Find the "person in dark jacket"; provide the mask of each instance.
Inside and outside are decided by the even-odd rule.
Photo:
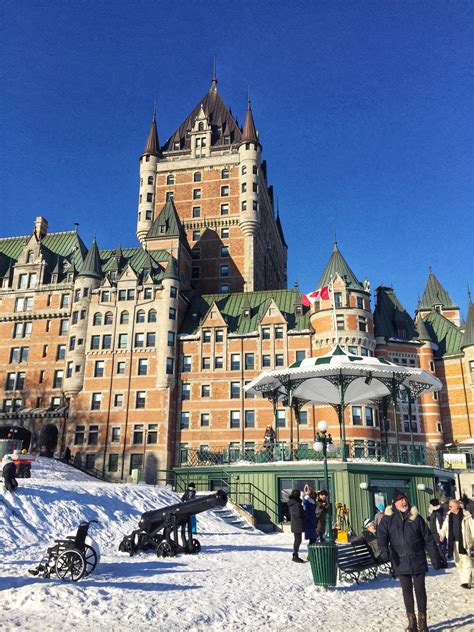
[[[305,513],[305,539],[309,540],[308,544],[315,544],[317,539],[317,534],[316,527],[317,523],[316,514],[316,491],[309,485],[305,485],[303,500],[303,506]]]
[[[196,495],[196,490],[194,482],[190,482],[187,487],[187,488],[181,498],[181,502],[187,502],[195,499]],[[191,530],[193,534],[197,534],[197,520],[195,515],[191,515]]]
[[[295,488],[289,495],[288,504],[291,526],[291,530],[294,535],[294,542],[292,559],[294,562],[305,563],[299,556],[299,548],[302,541],[302,537],[305,527],[305,513],[301,501],[301,491]]]
[[[318,492],[318,496],[316,504],[317,531],[320,541],[324,541],[324,536],[326,525],[326,516],[328,512],[329,508],[328,499],[328,495],[326,490],[322,490]]]
[[[440,504],[437,499],[431,499],[430,502],[430,507],[429,524],[430,530],[436,542],[439,543],[439,533],[443,525],[444,519],[444,513]]]
[[[367,547],[372,558],[377,562],[381,562],[380,555],[380,549],[377,541],[376,528],[374,520],[370,519],[366,519],[363,524],[364,528],[360,536],[352,540],[352,544],[365,544]]]
[[[4,486],[6,491],[14,492],[18,486],[18,483],[16,479],[16,466],[13,461],[11,456],[7,455],[3,460],[4,465],[3,466],[2,473],[4,481]]]
[[[380,557],[383,562],[391,561],[395,576],[400,580],[408,621],[407,632],[415,631],[428,632],[427,621],[427,602],[425,582],[425,577],[428,570],[425,550],[429,553],[433,566],[437,569],[442,567],[442,560],[436,543],[431,532],[415,507],[411,507],[405,493],[397,490],[394,495],[392,505],[386,508],[385,514],[380,523],[377,532],[377,538],[380,549]],[[418,608],[418,623],[415,614],[413,591],[414,589]]]

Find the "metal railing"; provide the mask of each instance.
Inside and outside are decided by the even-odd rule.
[[[179,465],[183,467],[220,466],[234,464],[241,462],[259,464],[283,461],[323,461],[323,453],[307,447],[296,447],[291,451],[287,443],[277,443],[270,447],[259,450],[222,447],[215,447],[203,450],[199,449],[185,448],[180,451],[180,460]],[[352,461],[368,461],[391,463],[397,463],[443,467],[442,452],[433,448],[427,448],[423,446],[399,445],[387,445],[379,443],[348,441],[345,447],[347,458]],[[332,454],[327,456],[331,459],[342,459],[342,447],[338,446]]]

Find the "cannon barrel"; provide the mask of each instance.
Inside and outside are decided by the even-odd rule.
[[[146,530],[158,528],[160,524],[165,522],[168,516],[174,514],[178,524],[182,523],[191,516],[216,507],[222,507],[226,505],[227,501],[227,494],[222,490],[218,490],[216,493],[196,498],[190,501],[179,503],[143,513],[139,523],[139,528]]]

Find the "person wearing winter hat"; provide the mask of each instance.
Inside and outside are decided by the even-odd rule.
[[[395,490],[391,506],[387,507],[377,530],[377,538],[383,562],[391,561],[395,576],[400,580],[408,621],[407,632],[428,632],[427,621],[427,602],[425,580],[428,569],[425,550],[429,553],[434,569],[442,568],[442,558],[432,534],[427,525],[414,506],[410,506],[407,496],[403,491]],[[416,618],[413,591],[415,592],[418,609],[418,623]]]
[[[367,547],[371,556],[375,561],[380,562],[380,549],[377,541],[375,521],[369,518],[364,520],[363,525],[363,529],[361,535],[356,538],[352,540],[352,544],[365,544]]]
[[[439,543],[439,533],[441,530],[444,520],[444,513],[438,500],[435,498],[430,500],[429,507],[429,523],[430,529],[436,542]]]
[[[474,526],[471,514],[466,510],[461,508],[459,501],[452,499],[449,502],[449,511],[446,517],[439,535],[441,542],[446,538],[448,545],[448,556],[453,557],[458,571],[462,588],[470,589],[472,582],[472,564],[470,552],[471,548],[474,544]]]
[[[18,486],[18,483],[16,479],[16,466],[11,456],[7,455],[2,459],[3,466],[2,473],[4,481],[4,486],[6,491],[14,492]]]
[[[188,502],[195,499],[196,495],[196,490],[194,482],[189,482],[187,488],[181,498],[181,502]],[[197,520],[195,515],[191,515],[191,529],[193,534],[197,534]]]
[[[293,553],[292,558],[293,562],[304,563],[304,560],[299,557],[299,548],[301,544],[303,534],[305,527],[305,513],[301,501],[301,492],[297,489],[293,489],[289,495],[288,502],[288,508],[290,517],[291,529],[294,536]]]

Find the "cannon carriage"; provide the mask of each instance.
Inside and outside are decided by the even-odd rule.
[[[220,490],[215,493],[186,502],[179,503],[143,513],[137,529],[129,535],[125,535],[119,546],[119,551],[128,553],[132,556],[140,551],[154,550],[159,557],[173,557],[180,553],[199,553],[202,544],[192,535],[191,517],[197,514],[216,507],[224,507],[227,502],[227,496],[224,491]]]

